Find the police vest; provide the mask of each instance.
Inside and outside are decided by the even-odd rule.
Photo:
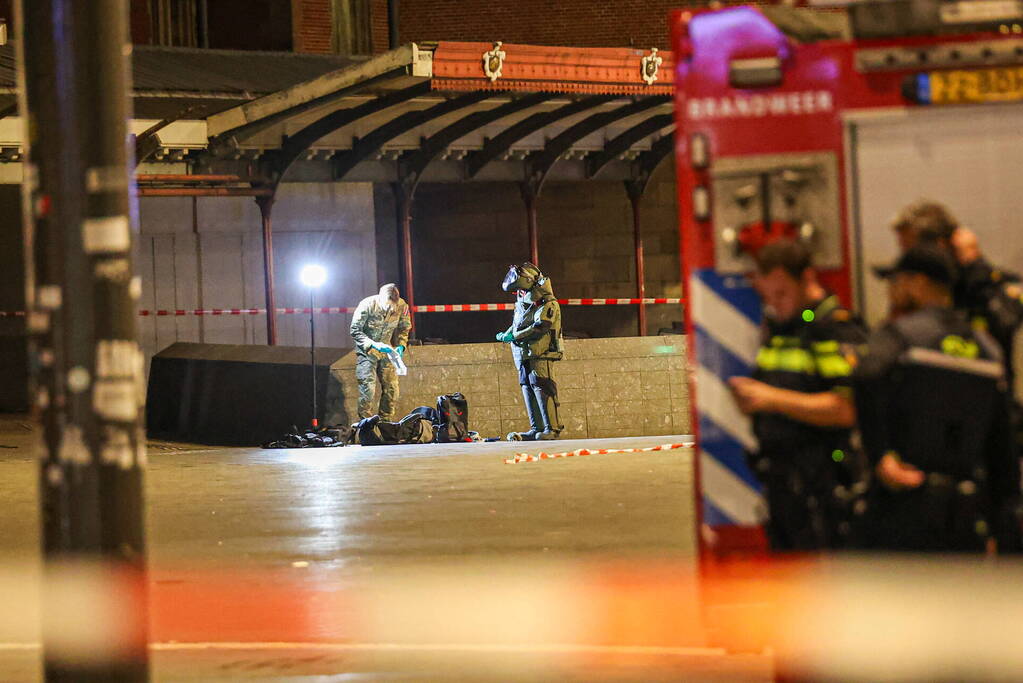
[[[961,270],[954,292],[955,308],[966,313],[973,328],[988,332],[1000,345],[1008,377],[1013,376],[1013,345],[1016,332],[1023,323],[1023,290],[1020,286],[1018,275],[995,268],[981,258]]]
[[[840,307],[836,297],[829,296],[794,320],[780,324],[767,324],[764,342],[757,354],[753,378],[775,387],[805,393],[818,393],[850,386],[854,361],[852,357],[854,345],[865,340],[865,331],[847,310]],[[762,451],[777,447],[790,448],[813,444],[830,450],[841,447],[848,438],[849,430],[819,427],[776,414],[757,414],[752,421]]]
[[[962,316],[948,309],[930,308],[908,315],[894,322],[890,328],[901,341],[901,352],[892,366],[887,382],[876,385],[873,390],[886,393],[884,410],[873,418],[884,422],[879,426],[864,422],[865,439],[869,442],[874,438],[865,432],[880,428],[885,438],[873,448],[896,453],[900,458],[926,472],[949,476],[952,480],[982,483],[987,477],[989,450],[998,420],[1007,419],[1004,373],[1000,351],[991,337],[972,328]]]

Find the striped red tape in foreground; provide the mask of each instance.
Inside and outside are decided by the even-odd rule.
[[[692,447],[693,443],[671,443],[652,447],[619,449],[579,449],[572,451],[551,454],[543,452],[533,455],[525,453],[516,454],[513,458],[504,459],[504,464],[515,464],[525,462],[537,462],[543,460],[591,455],[622,454],[664,451]]]

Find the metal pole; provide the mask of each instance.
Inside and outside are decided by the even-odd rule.
[[[530,183],[522,183],[520,187],[521,194],[526,207],[527,229],[529,244],[530,262],[539,267],[538,244],[537,191]]]
[[[188,187],[139,187],[138,196],[161,197],[250,197],[263,198],[272,197],[272,191],[260,188]]]
[[[315,348],[314,303],[314,288],[310,286],[310,333],[311,337],[310,346],[310,359],[312,375],[312,417],[311,424],[314,429],[318,426],[317,412],[316,379]]]
[[[402,182],[396,182],[394,186],[394,192],[397,204],[397,212],[400,225],[404,286],[404,297],[409,306],[412,329],[415,330],[414,276],[411,225],[412,193]]]
[[[246,182],[246,180],[240,176],[236,175],[216,174],[136,174],[136,181],[139,183],[154,183],[158,182],[177,183],[194,183],[205,182],[216,183],[220,182],[227,183],[231,182],[235,183]]]
[[[205,309],[204,284],[204,272],[203,255],[198,218],[198,199],[193,197],[192,200],[192,231],[195,241],[195,256],[197,275],[196,281],[197,293],[197,303],[200,310]],[[199,343],[205,343],[205,316],[198,316]]]
[[[388,33],[389,49],[396,49],[399,45],[399,0],[387,0],[387,7]]]
[[[274,268],[271,214],[274,200],[272,196],[263,196],[255,199],[261,211],[263,250],[265,297],[267,328],[267,345],[277,345]]]
[[[46,680],[145,681],[148,677],[143,481],[145,446],[142,418],[142,355],[136,340],[135,307],[139,286],[132,269],[128,118],[127,1],[20,0],[17,4],[19,90],[29,143],[24,178],[24,224],[29,260],[28,316],[36,374],[36,410],[42,412],[45,448],[40,458],[40,491],[44,558],[50,566],[70,560],[103,560],[121,579],[103,597],[126,624],[96,623],[95,628],[127,634],[103,656],[81,660],[58,648],[63,635],[50,630],[43,633]],[[45,602],[49,622],[55,628],[78,615],[64,614],[65,604]]]
[[[646,183],[639,183],[626,181],[625,186],[632,208],[635,258],[635,267],[637,284],[636,289],[636,296],[641,300],[645,298],[645,268],[640,206]],[[638,305],[638,326],[639,336],[646,336],[647,330],[645,304],[641,301]]]
[[[199,35],[198,46],[202,48],[209,48],[209,27],[208,4],[208,0],[199,0],[198,7],[198,25]]]

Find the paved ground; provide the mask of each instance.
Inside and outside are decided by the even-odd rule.
[[[349,595],[371,577],[409,577],[407,582],[388,584],[403,590],[431,572],[463,567],[482,595],[502,595],[503,586],[525,586],[515,568],[556,567],[558,585],[573,586],[564,568],[622,561],[638,564],[663,561],[690,567],[694,551],[691,462],[689,451],[583,457],[512,465],[502,462],[524,446],[509,443],[266,451],[153,443],[147,476],[148,536],[154,593],[163,601],[178,595],[184,603],[209,589],[209,576],[225,583],[228,591],[247,586],[246,600],[277,600],[285,590],[307,590],[316,596]],[[723,655],[694,642],[692,648],[622,649],[617,642],[603,642],[594,650],[567,649],[540,653],[513,647],[501,652],[500,639],[481,638],[473,648],[449,642],[397,645],[377,639],[367,643],[360,633],[315,633],[286,631],[294,627],[284,606],[279,617],[237,618],[193,647],[174,641],[196,641],[195,633],[162,612],[156,616],[153,680],[478,680],[766,680],[769,664],[764,657]],[[38,519],[31,429],[23,420],[0,419],[0,557],[36,559]],[[0,646],[0,680],[38,680],[38,650],[25,643]],[[603,440],[602,447],[638,447],[680,441],[682,436]],[[210,615],[225,614],[237,606],[211,606]],[[558,450],[582,447],[582,442],[558,442]],[[494,581],[480,583],[480,575],[492,570]],[[335,616],[315,622],[325,630]],[[259,642],[255,645],[231,645],[227,641]],[[318,644],[293,644],[311,638]]]

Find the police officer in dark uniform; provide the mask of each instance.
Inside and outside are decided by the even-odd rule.
[[[1019,275],[992,265],[982,254],[975,233],[960,224],[947,207],[937,202],[924,199],[905,207],[892,223],[900,247],[903,251],[917,244],[932,244],[947,252],[954,258],[956,275],[952,291],[953,308],[963,313],[972,327],[988,333],[999,345],[1004,365],[1012,415],[1012,429],[1017,453],[1023,455],[1023,408],[1015,395],[1015,338],[1023,322],[1023,293]],[[1006,535],[1001,544],[1001,552],[1023,552],[1023,521],[1013,543]],[[1005,512],[1007,520],[1023,520],[1023,509]]]
[[[1014,345],[1017,331],[1023,323],[1023,291],[1018,274],[995,267],[981,254],[975,233],[967,228],[958,227],[952,235],[950,242],[958,265],[958,277],[953,290],[953,300],[955,308],[966,312],[971,324],[988,332],[998,343],[1002,350],[1011,391],[1015,375],[1014,364]]]
[[[1014,339],[1017,331],[1023,323],[1023,288],[1019,287],[1020,276],[994,266],[981,254],[975,232],[958,224],[957,220],[943,204],[928,200],[922,200],[905,207],[892,223],[902,252],[918,244],[932,244],[947,252],[954,258],[956,275],[952,291],[954,308],[965,313],[970,324],[989,333],[1000,345],[1011,392],[1014,369]]]
[[[850,385],[855,348],[866,340],[864,325],[818,283],[808,250],[801,244],[781,240],[763,248],[757,255],[756,287],[764,303],[764,334],[753,377],[734,377],[728,380],[739,410],[752,416],[758,451],[750,456],[751,466],[766,488],[769,516],[767,532],[772,550],[812,550],[842,546],[848,533],[848,502],[860,484],[856,454],[850,443],[855,414]]]
[[[881,273],[888,278],[893,318],[872,336],[855,372],[856,402],[864,449],[875,474],[863,516],[863,541],[866,548],[913,551],[984,551],[996,538],[999,544],[1016,544],[1014,525],[1006,520],[1006,511],[1014,510],[1019,493],[1019,470],[1011,436],[1009,400],[1001,351],[992,336],[971,326],[965,315],[951,306],[956,273],[950,254],[933,244],[920,244],[906,250],[893,267]]]

